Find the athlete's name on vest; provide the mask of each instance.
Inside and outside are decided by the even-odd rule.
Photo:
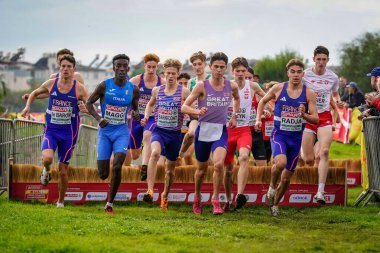
[[[71,107],[71,101],[65,101],[61,100],[53,99],[52,104],[53,102],[53,105],[68,107]]]
[[[291,106],[287,105],[283,105],[282,107],[282,111],[291,112],[297,112],[299,111],[298,107]]]
[[[113,97],[113,100],[125,102],[125,98],[115,97]]]
[[[208,96],[207,99],[207,106],[225,106],[229,105],[230,101],[229,103],[229,97],[214,97]]]

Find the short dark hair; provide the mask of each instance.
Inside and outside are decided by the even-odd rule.
[[[64,60],[66,60],[73,64],[74,68],[76,65],[76,61],[74,57],[72,55],[68,54],[65,54],[59,57],[59,65],[61,65],[61,62]]]
[[[255,75],[254,71],[252,67],[248,67],[248,69],[247,69],[249,73],[252,73],[250,74]]]
[[[115,55],[112,60],[113,65],[114,64],[116,60],[123,59],[127,60],[129,64],[130,60],[130,58],[125,54],[117,54],[119,55]]]
[[[59,50],[58,50],[56,54],[56,55],[57,60],[61,55],[65,55],[67,54],[73,56],[74,56],[74,53],[70,50],[66,48],[64,48]]]
[[[231,62],[232,70],[233,70],[238,67],[241,66],[242,66],[248,69],[249,68],[248,61],[247,62],[246,58],[242,57],[238,57],[236,58]]]
[[[178,76],[177,80],[184,78],[188,80],[191,79],[190,75],[187,73],[184,72],[182,73]]]
[[[227,55],[222,52],[218,52],[214,53],[211,57],[210,64],[213,64],[213,62],[219,60],[224,61],[227,65],[228,63],[228,59]]]
[[[317,46],[314,51],[314,57],[318,54],[324,54],[328,56],[329,58],[329,51],[326,47],[322,46]]]
[[[298,66],[302,68],[303,69],[305,69],[305,65],[304,64],[301,60],[297,59],[292,59],[287,63],[286,67],[288,71],[290,67],[294,66]]]

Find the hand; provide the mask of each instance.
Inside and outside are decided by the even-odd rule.
[[[262,118],[265,119],[270,118],[271,117],[271,113],[267,110],[264,110],[263,113]]]
[[[228,127],[232,129],[233,128],[235,128],[237,124],[236,121],[236,115],[233,115],[230,120],[228,124]]]
[[[99,125],[102,129],[103,128],[109,124],[109,121],[103,118],[102,117],[99,123]]]
[[[140,116],[139,113],[134,110],[131,111],[131,112],[133,120],[135,121],[139,121],[140,120]]]
[[[81,100],[79,100],[78,103],[78,107],[80,111],[80,112],[87,113],[88,113],[88,111],[83,101]]]
[[[262,124],[261,120],[257,120],[255,124],[255,130],[256,132],[260,132],[262,128]]]
[[[336,123],[332,124],[332,131],[334,132],[336,128],[336,124],[334,124]]]
[[[22,117],[25,117],[29,115],[30,110],[30,106],[27,105],[22,111],[21,114]]]
[[[305,112],[306,108],[305,108],[304,104],[300,104],[299,109],[300,110],[298,110],[302,117],[304,117]]]
[[[22,95],[22,99],[26,101],[28,100],[30,94],[26,93],[27,94]]]
[[[148,119],[144,117],[140,122],[141,126],[144,127],[145,127],[148,121]]]
[[[339,113],[337,113],[336,116],[336,123],[340,123],[341,121]]]
[[[366,95],[365,97],[367,104],[372,106],[374,102],[375,102],[377,98],[375,96],[371,95]]]
[[[358,116],[358,120],[363,120],[361,119],[365,118],[369,116],[370,109],[368,109],[364,111],[359,115]]]
[[[200,116],[206,114],[208,110],[208,108],[204,107],[203,107],[199,110],[197,111],[199,111],[198,114]]]
[[[337,102],[336,101],[337,106],[339,109],[343,109],[344,108],[346,103],[341,101]]]

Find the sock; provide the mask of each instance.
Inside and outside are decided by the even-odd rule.
[[[106,206],[108,206],[113,207],[113,203],[107,202]]]
[[[318,192],[320,192],[324,193],[324,191],[325,183],[319,183],[318,188]]]
[[[274,195],[276,190],[270,186],[269,187],[267,194],[273,196]]]

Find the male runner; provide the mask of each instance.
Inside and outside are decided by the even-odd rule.
[[[274,115],[274,128],[271,135],[271,142],[274,159],[274,164],[271,171],[271,182],[266,197],[266,201],[270,208],[273,216],[279,216],[279,211],[278,204],[288,188],[291,177],[296,167],[300,152],[302,140],[302,135],[305,125],[305,121],[313,123],[318,123],[318,118],[314,92],[302,83],[304,65],[302,61],[295,59],[291,59],[286,66],[289,81],[284,83],[277,84],[263,97],[259,103],[256,121],[256,128],[261,130],[261,118],[265,104],[272,99],[276,99]],[[277,187],[277,183],[281,174],[281,181]]]
[[[153,197],[154,183],[157,171],[157,163],[161,155],[166,156],[165,179],[165,183],[164,190],[161,195],[161,209],[168,209],[168,195],[172,184],[174,180],[174,171],[181,144],[182,135],[181,134],[181,129],[183,122],[183,114],[181,111],[182,104],[191,92],[186,88],[178,84],[177,80],[182,64],[177,59],[167,59],[164,63],[164,69],[166,84],[153,88],[151,98],[146,107],[144,118],[140,121],[142,126],[146,125],[155,106],[156,106],[154,128],[151,137],[151,145],[152,151],[148,166],[148,175],[147,180],[148,190],[144,196],[143,200],[149,203],[153,202]]]
[[[313,166],[314,162],[314,150],[313,150],[316,138],[318,139],[319,147],[319,159],[320,159],[318,167],[319,179],[318,191],[314,198],[319,204],[325,204],[324,190],[328,171],[328,158],[329,150],[332,140],[332,129],[333,121],[330,109],[330,100],[331,94],[335,99],[338,106],[342,105],[338,91],[339,85],[338,76],[326,67],[329,60],[329,52],[327,48],[319,45],[314,51],[314,55],[313,60],[315,64],[312,68],[306,69],[303,80],[306,85],[315,92],[319,119],[317,124],[306,123],[306,128],[303,134],[302,147],[302,151],[303,159],[309,166]]]
[[[190,91],[192,91],[197,83],[207,79],[210,79],[211,75],[205,73],[205,69],[207,65],[206,60],[206,54],[201,51],[199,51],[192,54],[190,58],[191,64],[196,76],[190,79]],[[195,130],[198,125],[198,120],[196,119],[191,120],[189,125],[188,130],[184,137],[179,156],[184,158],[187,165],[192,165],[192,158],[194,151],[194,138]]]
[[[265,94],[264,91],[260,88],[258,84],[245,79],[247,70],[249,68],[247,60],[243,57],[238,57],[231,62],[232,68],[234,76],[234,80],[237,84],[240,101],[240,109],[236,115],[236,119],[237,123],[236,128],[227,128],[228,136],[227,152],[224,163],[225,167],[224,179],[224,183],[226,194],[226,202],[223,209],[226,212],[230,211],[231,205],[232,183],[233,185],[232,177],[234,156],[236,147],[239,153],[239,169],[237,179],[238,188],[236,198],[236,203],[235,210],[240,209],[246,204],[247,200],[244,191],[247,181],[249,172],[248,169],[248,163],[252,142],[251,131],[250,127],[252,108],[252,100],[254,95],[259,94],[262,98]],[[228,109],[227,122],[231,119],[234,104],[231,103]]]
[[[177,79],[178,84],[185,88],[189,89],[189,80],[191,79],[189,74],[185,73],[180,73]],[[189,115],[188,114],[184,114],[183,117],[183,124],[181,128],[182,137],[181,142],[182,143],[184,137],[188,131],[188,129],[191,119]],[[186,161],[186,164],[188,164],[192,162],[193,161]],[[185,159],[188,158],[188,155],[184,154]],[[189,150],[188,148],[187,153]],[[189,155],[192,156],[192,155],[193,154]]]
[[[105,209],[106,212],[113,213],[113,202],[121,181],[121,170],[126,154],[129,142],[129,130],[126,122],[128,110],[132,107],[132,117],[136,120],[140,119],[137,111],[138,107],[139,89],[126,79],[126,75],[129,70],[129,57],[124,54],[119,54],[113,57],[113,63],[114,77],[102,81],[96,88],[85,105],[90,113],[99,123],[97,153],[98,174],[103,181],[108,178],[110,171],[110,158],[113,151],[114,155],[110,191]],[[100,100],[102,117],[98,115],[93,106],[98,99]]]
[[[140,98],[138,102],[138,110],[141,118],[145,117],[144,116],[146,106],[149,101],[151,97],[152,89],[157,86],[159,86],[163,83],[163,79],[156,74],[158,66],[160,59],[156,54],[149,53],[144,56],[144,72],[140,75],[133,77],[130,81],[139,88],[140,94]],[[141,126],[140,121],[132,121],[132,125],[131,130],[129,147],[131,151],[132,155],[132,159],[136,161],[142,152],[141,178],[142,181],[146,180],[147,174],[147,166],[151,152],[150,139],[151,137],[152,125],[154,122],[154,116],[150,116],[149,120],[145,126]],[[141,151],[141,144],[143,144],[143,150]]]
[[[26,106],[22,112],[23,117],[29,114],[30,107],[36,97],[40,96],[44,97],[49,96],[49,103],[46,112],[46,124],[42,146],[42,160],[44,167],[41,177],[41,182],[45,187],[51,179],[50,172],[50,167],[52,163],[55,150],[58,146],[59,172],[58,184],[59,194],[59,198],[57,203],[57,207],[64,207],[64,199],[68,183],[68,166],[69,162],[75,142],[76,136],[78,126],[75,119],[79,112],[78,103],[79,99],[86,101],[88,97],[87,91],[83,84],[73,79],[76,62],[74,57],[70,55],[62,55],[59,60],[60,72],[60,77],[48,80],[30,94],[27,101]]]
[[[212,160],[214,165],[213,182],[213,193],[212,197],[213,215],[222,214],[224,210],[220,207],[219,198],[220,187],[223,176],[223,167],[227,149],[227,141],[228,135],[226,127],[227,113],[229,105],[233,96],[234,101],[234,106],[229,126],[232,128],[236,126],[236,114],[239,110],[240,101],[237,84],[224,78],[224,74],[227,68],[228,58],[223,52],[217,52],[211,58],[210,63],[210,67],[212,75],[211,79],[198,82],[182,107],[182,112],[188,114],[199,115],[199,125],[196,130],[194,140],[196,157],[198,165],[195,175],[195,195],[193,207],[194,214],[202,214],[201,199],[201,188],[208,165],[208,160],[210,156],[210,152],[212,152]],[[198,109],[190,107],[198,99]]]

